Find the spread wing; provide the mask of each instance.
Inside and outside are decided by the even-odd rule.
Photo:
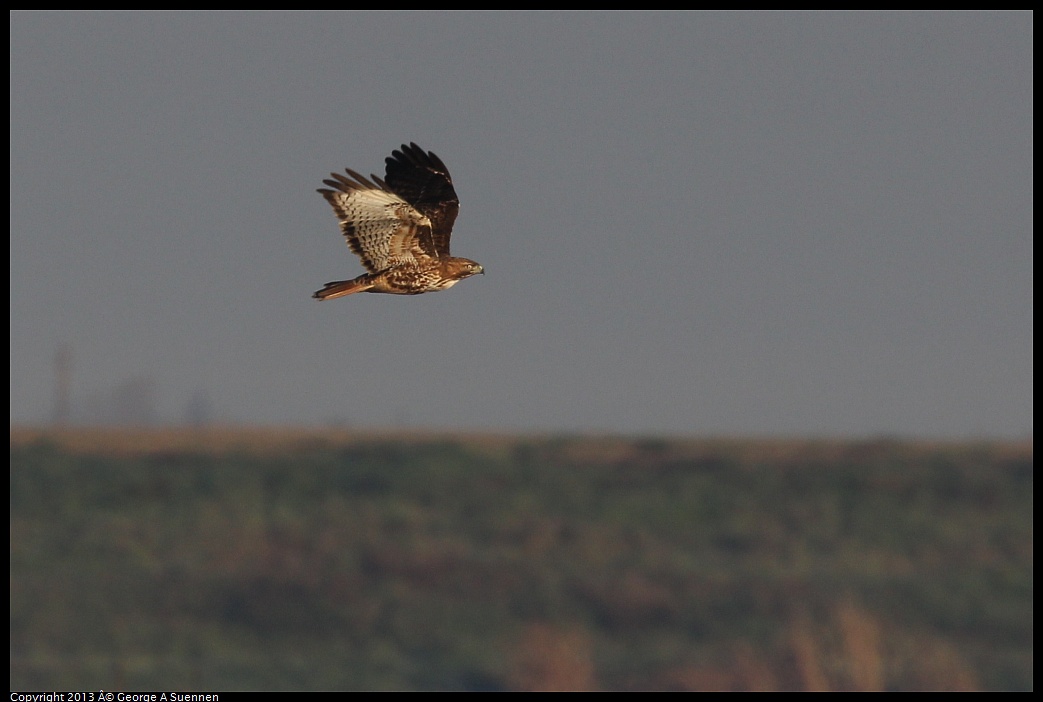
[[[459,211],[459,201],[448,170],[442,161],[432,152],[425,152],[413,142],[393,152],[386,160],[385,183],[387,189],[397,195],[431,221],[430,236],[421,235],[418,239],[419,246],[434,258],[448,256],[451,231]]]
[[[318,190],[332,206],[341,224],[342,231],[350,248],[360,259],[369,273],[376,273],[404,264],[413,266],[430,263],[432,257],[432,222],[429,217],[387,187],[384,183],[375,177],[373,182],[347,168],[347,176],[336,173],[331,174],[332,178],[322,181],[330,187]]]

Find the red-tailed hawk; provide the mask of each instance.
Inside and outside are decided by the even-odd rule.
[[[351,280],[329,282],[312,297],[325,300],[362,292],[414,295],[447,289],[463,279],[484,272],[482,266],[469,259],[451,256],[449,250],[451,231],[459,210],[459,201],[446,166],[436,155],[412,143],[395,150],[386,160],[385,179],[372,175],[370,180],[350,169],[346,169],[347,176],[335,173],[323,183],[331,187],[318,190],[333,207],[349,247],[361,260],[368,272]]]

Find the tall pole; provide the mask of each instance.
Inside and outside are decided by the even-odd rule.
[[[72,354],[67,344],[62,344],[56,353],[54,362],[55,372],[55,392],[53,414],[53,424],[60,426],[67,424],[70,416],[70,392],[72,365]]]

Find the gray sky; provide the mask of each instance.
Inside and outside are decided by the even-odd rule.
[[[983,437],[1028,436],[1032,431],[1033,17],[1027,13],[69,13],[11,13],[11,422],[47,422],[55,407],[55,353],[70,349],[72,409],[83,420],[128,379],[152,383],[158,414],[180,422],[193,396],[208,398],[214,420],[244,423],[541,431],[616,431],[641,434]],[[414,297],[362,295],[320,303],[309,296],[324,283],[364,272],[344,243],[331,209],[315,190],[333,169],[383,173],[383,158],[408,140],[436,152],[449,167],[462,203],[452,253],[480,261],[488,271],[445,292]]]

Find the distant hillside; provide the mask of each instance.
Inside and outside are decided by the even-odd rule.
[[[961,689],[1032,689],[1033,452],[1031,443],[686,439],[591,436],[510,436],[255,429],[42,431],[11,429],[11,689],[199,690],[264,689],[542,690]]]

